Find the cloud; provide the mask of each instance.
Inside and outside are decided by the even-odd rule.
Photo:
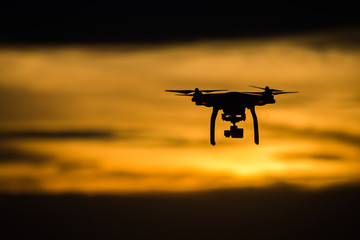
[[[329,139],[344,143],[345,144],[356,146],[360,146],[360,135],[352,134],[345,132],[336,131],[332,130],[323,130],[311,128],[297,128],[289,126],[283,126],[271,124],[264,124],[268,130],[273,131],[277,133],[281,132],[285,134],[297,136],[297,137],[308,138]]]
[[[103,179],[107,179],[111,178],[119,183],[125,182],[132,182],[132,187],[130,191],[132,191],[140,187],[150,184],[155,189],[169,191],[180,190],[182,184],[186,184],[187,186],[186,190],[195,189],[214,189],[221,188],[221,186],[236,186],[237,177],[231,174],[220,172],[205,172],[192,169],[179,169],[181,170],[169,171],[156,170],[149,172],[121,170],[105,172],[94,175],[100,182]],[[165,188],[159,187],[160,183]]]
[[[16,148],[6,147],[0,147],[0,164],[7,163],[26,163],[34,165],[42,165],[46,163],[50,160],[52,160],[52,157],[47,155],[28,151],[22,150]]]
[[[25,86],[19,87],[13,87],[0,85],[0,110],[2,113],[0,117],[0,121],[24,119],[30,120],[37,119],[57,119],[72,116],[72,111],[76,110],[76,97],[70,94],[65,97],[61,93],[53,92],[31,91],[24,83],[21,83]],[[25,74],[19,65],[15,70],[10,70],[18,73],[22,76],[6,76],[6,72],[0,75],[0,81],[5,82],[14,82],[16,86],[17,78],[26,79]],[[8,66],[7,71],[12,68]]]
[[[56,131],[44,130],[34,131],[28,130],[30,131],[22,131],[6,132],[0,133],[0,139],[56,139],[60,140],[79,139],[85,140],[86,139],[112,139],[116,136],[112,131],[100,130],[70,130]]]
[[[290,160],[310,159],[316,160],[333,161],[337,161],[342,160],[345,158],[343,156],[336,154],[320,153],[314,152],[316,153],[300,152],[290,152],[288,153],[282,153],[278,155],[281,159]]]
[[[134,179],[155,178],[161,178],[169,180],[173,180],[187,178],[197,178],[200,176],[204,177],[206,176],[211,178],[212,177],[216,178],[220,175],[223,177],[228,177],[228,175],[222,174],[224,175],[218,174],[207,174],[199,172],[191,171],[166,172],[145,172],[123,171],[110,171],[112,172],[108,172],[103,176],[107,177],[112,176],[110,177],[123,178]]]
[[[209,146],[210,143],[208,139],[191,139],[185,136],[173,137],[151,136],[153,137],[145,137],[143,138],[148,138],[151,142],[150,144],[153,146],[170,147],[174,148],[181,147],[196,147]]]
[[[344,50],[349,50],[360,49],[360,36],[359,27],[354,26],[350,27],[351,26],[341,29],[337,28],[329,29],[331,30],[326,30],[310,31],[304,34],[297,34],[289,38],[301,45],[303,45],[319,51],[337,48]]]
[[[15,165],[20,164],[25,164],[30,165],[38,167],[37,168],[50,166],[56,168],[59,172],[64,173],[81,170],[97,169],[99,167],[95,161],[87,159],[66,159],[52,155],[47,154],[39,152],[30,151],[19,148],[13,147],[6,147],[2,146],[4,147],[0,147],[0,164],[11,164]]]
[[[122,195],[85,195],[65,194],[47,195],[43,194],[33,195],[2,195],[0,199],[2,218],[7,220],[2,223],[2,236],[10,236],[7,238],[27,238],[29,233],[44,236],[52,236],[57,229],[56,236],[60,238],[90,238],[99,237],[108,238],[131,239],[135,238],[144,239],[152,238],[163,239],[175,238],[179,239],[191,236],[202,239],[306,239],[310,237],[321,239],[353,239],[358,233],[358,218],[359,214],[360,188],[358,184],[354,186],[345,186],[317,191],[304,191],[293,186],[279,185],[268,188],[260,188],[220,190],[202,192],[162,194]],[[23,231],[14,231],[19,228]]]
[[[66,160],[68,161],[63,160],[59,160],[53,163],[53,165],[57,167],[57,169],[63,173],[67,172],[65,173],[81,170],[85,170],[83,169],[90,170],[88,169],[94,170],[99,168],[98,163],[97,165],[94,161],[86,160],[79,160],[73,159],[75,160]]]
[[[42,185],[40,181],[32,177],[24,177],[26,176],[20,177],[6,177],[0,176],[0,190],[1,192],[14,193],[19,192],[23,193],[26,192],[30,192],[32,193],[41,191],[42,189],[41,185]]]

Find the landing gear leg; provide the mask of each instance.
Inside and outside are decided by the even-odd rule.
[[[219,109],[215,107],[213,107],[213,111],[211,116],[210,133],[210,141],[213,146],[216,144],[215,141],[215,122]]]
[[[254,132],[254,138],[255,144],[259,145],[259,137],[258,124],[257,117],[255,111],[255,106],[253,106],[249,108],[251,112],[253,118]]]

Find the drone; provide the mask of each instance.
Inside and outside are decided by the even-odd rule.
[[[254,138],[255,144],[259,145],[259,137],[258,122],[255,110],[255,106],[262,106],[268,104],[273,104],[276,102],[273,95],[296,93],[298,92],[288,92],[276,89],[272,89],[267,86],[265,87],[249,86],[251,87],[264,90],[261,92],[235,92],[213,93],[216,92],[227,91],[226,89],[218,90],[200,90],[196,87],[195,90],[164,90],[167,92],[172,92],[177,93],[178,96],[188,96],[192,97],[192,101],[197,105],[208,107],[212,107],[213,109],[211,116],[210,129],[210,142],[214,147],[215,143],[215,122],[219,110],[223,110],[222,120],[231,122],[230,130],[225,130],[224,133],[225,137],[238,138],[243,138],[243,129],[236,126],[236,123],[246,120],[245,108],[249,109],[252,115],[254,128]]]

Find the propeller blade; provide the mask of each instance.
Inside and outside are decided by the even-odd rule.
[[[164,90],[167,92],[172,92],[179,93],[188,94],[194,92],[194,90]]]
[[[185,94],[189,94],[195,92],[195,90],[164,90],[167,92],[172,92]],[[201,92],[205,92],[207,93],[212,92],[223,91],[227,91],[227,89],[219,89],[217,90],[198,90]]]
[[[299,93],[295,91],[296,92],[278,92],[272,94],[274,95],[284,94],[295,93]]]
[[[256,88],[264,90],[267,90],[265,89],[268,88],[269,91],[274,92],[281,92],[285,90],[275,89],[271,89],[267,87],[266,87],[267,88],[260,87],[250,85],[250,87]]]
[[[224,91],[229,91],[226,89],[220,89],[218,90],[199,90],[202,92],[211,92]]]
[[[174,94],[177,96],[194,96],[191,94]]]

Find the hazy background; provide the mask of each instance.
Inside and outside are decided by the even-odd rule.
[[[319,237],[353,237],[357,232],[357,221],[352,220],[359,214],[360,133],[359,80],[360,74],[359,21],[356,9],[348,5],[287,5],[259,1],[255,3],[244,1],[241,9],[234,11],[168,11],[158,12],[120,5],[94,4],[61,4],[9,3],[0,9],[0,205],[5,224],[0,236],[16,236],[22,233],[63,238],[78,236],[161,237],[176,239],[195,238],[284,237],[288,239]],[[296,94],[276,96],[276,104],[257,107],[260,132],[260,145],[253,144],[253,129],[251,116],[239,124],[244,130],[244,139],[226,139],[222,133],[231,125],[218,119],[216,126],[216,147],[209,144],[210,108],[194,105],[189,98],[166,93],[164,89],[228,89],[232,91],[252,91],[252,85],[300,92]]]
[[[248,40],[218,40],[170,44],[158,46],[121,44],[115,45],[76,45],[36,47],[3,47],[0,51],[1,73],[0,77],[1,149],[0,190],[4,192],[114,192],[163,190],[170,191],[266,185],[278,182],[293,183],[313,187],[357,181],[360,169],[359,157],[360,131],[359,90],[360,62],[359,47],[331,42],[333,36],[352,34],[353,29],[341,32],[324,32]],[[247,91],[252,90],[248,85],[265,86],[299,92],[298,94],[276,96],[277,104],[257,108],[260,125],[260,146],[253,144],[253,128],[250,114],[246,123],[240,123],[245,129],[244,139],[225,139],[222,134],[229,124],[217,119],[217,144],[214,148],[209,143],[210,108],[196,107],[189,98],[175,96],[164,92],[165,89],[228,89],[234,91]],[[315,46],[319,42],[324,42],[322,48]]]

